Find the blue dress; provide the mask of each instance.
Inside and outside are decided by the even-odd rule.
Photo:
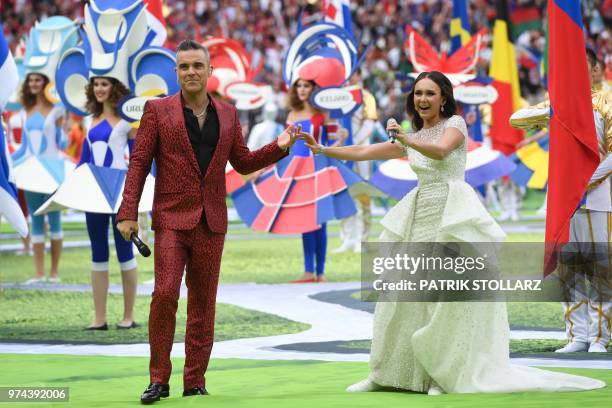
[[[31,235],[32,243],[43,243],[45,239],[44,223],[45,225],[44,215],[35,215],[34,213],[48,198],[50,193],[54,192],[75,166],[61,151],[60,146],[63,141],[63,133],[61,128],[56,125],[57,120],[64,116],[65,110],[59,106],[53,108],[46,117],[38,111],[34,112],[28,117],[24,109],[19,113],[23,126],[21,146],[13,155],[15,182],[18,188],[24,190],[27,207],[32,216],[32,224]],[[61,223],[61,216],[59,211],[48,212],[48,218],[51,240],[58,240],[63,238]]]
[[[132,128],[127,121],[121,120],[113,126],[105,119],[92,126],[88,126],[87,134],[78,167],[65,181],[43,206],[40,211],[46,211],[56,208],[71,208],[85,212],[88,232],[92,247],[92,271],[108,271],[109,250],[108,243],[108,226],[112,224],[117,255],[122,272],[137,267],[131,244],[122,238],[115,226],[115,215],[121,203],[121,198],[128,166],[127,161],[129,153],[129,133]],[[154,179],[149,175],[141,203],[140,211],[151,211]],[[91,116],[86,119],[91,123]]]

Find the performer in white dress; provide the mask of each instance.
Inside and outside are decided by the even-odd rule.
[[[369,378],[347,388],[352,392],[375,391],[385,386],[436,395],[442,393],[459,393],[586,390],[604,387],[606,383],[588,378],[511,365],[509,357],[509,329],[505,302],[435,302],[431,303],[379,302],[375,311]],[[399,143],[379,143],[368,146],[324,147],[305,136],[307,146],[314,152],[344,160],[385,160],[409,155],[411,165],[419,179],[419,186],[402,199],[383,219],[382,241],[405,242],[496,242],[504,239],[504,233],[485,209],[470,186],[464,181],[467,130],[464,120],[455,114],[456,106],[450,81],[441,73],[433,71],[420,73],[407,100],[407,109],[417,133],[406,135],[399,125],[388,126],[388,130],[396,130]]]

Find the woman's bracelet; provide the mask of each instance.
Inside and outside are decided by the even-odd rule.
[[[324,155],[325,146],[324,146],[320,144],[318,146],[317,154],[322,154]]]

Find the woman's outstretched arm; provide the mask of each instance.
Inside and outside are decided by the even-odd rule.
[[[357,161],[376,160],[385,160],[401,158],[405,156],[404,148],[398,143],[393,144],[389,142],[378,143],[370,145],[356,145],[336,147],[326,147],[318,144],[310,134],[304,134],[301,137],[307,147],[315,154],[323,154],[327,156],[341,160]]]

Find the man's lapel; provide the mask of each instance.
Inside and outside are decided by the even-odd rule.
[[[231,142],[230,128],[228,128],[228,123],[231,123],[232,118],[230,116],[231,111],[224,107],[224,103],[223,105],[209,95],[209,98],[215,109],[218,117],[219,125],[219,139],[212,158],[206,173],[205,179],[211,171],[209,170],[215,166],[223,165],[221,166],[225,168],[226,162],[220,163],[218,162],[222,160],[220,152],[223,146]]]

